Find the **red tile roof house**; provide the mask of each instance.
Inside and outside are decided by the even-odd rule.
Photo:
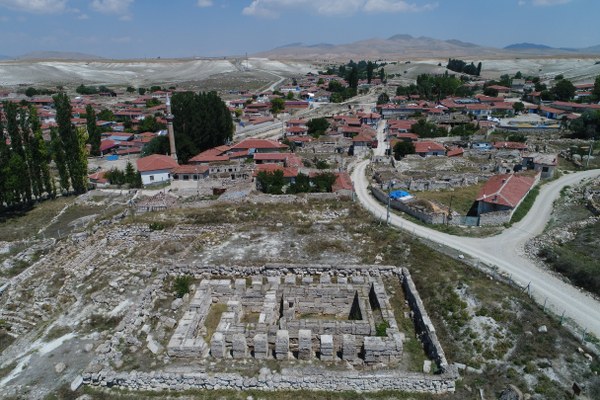
[[[141,175],[143,185],[148,185],[157,184],[165,182],[170,182],[171,178],[171,170],[178,167],[178,163],[172,157],[158,154],[154,154],[149,156],[141,158],[137,160],[137,168]]]
[[[439,143],[431,141],[422,141],[420,142],[414,142],[415,150],[415,154],[422,156],[420,157],[433,156],[446,156],[446,150],[444,146]]]
[[[256,153],[267,153],[271,152],[284,151],[288,149],[288,146],[279,142],[274,140],[264,139],[259,139],[249,138],[242,141],[232,146],[228,153],[228,154],[233,153],[244,151],[249,155]]]
[[[525,197],[529,192],[539,181],[540,177],[539,173],[528,173],[524,174],[503,174],[492,176],[481,189],[476,199],[477,203],[477,214],[480,218],[480,225],[500,225],[509,222],[515,209],[519,206]]]
[[[106,171],[100,171],[95,173],[88,175],[89,182],[96,188],[100,187],[100,188],[109,186],[109,182],[107,178],[105,177]]]
[[[336,173],[336,180],[332,186],[332,192],[345,197],[351,197],[354,190],[352,182],[350,177],[347,172]]]
[[[209,175],[209,167],[205,165],[179,165],[171,170],[173,180],[180,181],[196,181],[207,178]]]
[[[283,171],[283,177],[286,184],[290,184],[295,182],[295,180],[298,175],[299,171],[297,168],[289,167],[285,167],[281,165],[277,164],[259,164],[253,173],[253,177],[256,178],[260,172],[274,173],[274,172],[279,170]],[[262,189],[259,184],[259,180],[256,180],[256,187],[258,191]]]

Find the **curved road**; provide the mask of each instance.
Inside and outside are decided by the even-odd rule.
[[[600,170],[591,170],[567,175],[543,186],[531,210],[524,219],[499,235],[487,238],[469,238],[449,235],[411,222],[395,214],[390,214],[390,224],[409,231],[416,235],[456,249],[461,252],[472,256],[487,264],[497,266],[500,271],[510,274],[512,280],[524,287],[530,283],[531,295],[541,304],[547,301],[546,306],[558,315],[563,314],[588,332],[600,338],[600,303],[588,294],[561,280],[548,271],[541,269],[524,255],[524,243],[542,232],[550,216],[554,199],[558,197],[562,188],[567,185],[574,185],[586,178],[591,178],[600,175]],[[352,175],[357,197],[366,209],[378,217],[385,218],[387,208],[370,195],[368,188],[369,182],[365,174],[369,160],[358,163]]]

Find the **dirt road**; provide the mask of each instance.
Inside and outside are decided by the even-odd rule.
[[[497,266],[500,271],[510,274],[512,280],[523,286],[530,284],[531,295],[541,304],[546,303],[546,307],[559,316],[564,312],[564,316],[596,336],[600,338],[600,302],[557,277],[552,273],[541,268],[524,255],[524,245],[526,241],[542,232],[551,214],[553,200],[558,197],[562,187],[575,184],[585,179],[600,175],[600,170],[592,170],[567,175],[542,187],[534,205],[526,217],[519,223],[506,230],[500,235],[487,238],[468,238],[449,235],[411,222],[395,214],[391,214],[389,223],[417,235],[456,249],[488,264]],[[352,175],[357,196],[365,208],[379,218],[386,218],[386,208],[370,195],[365,170],[370,161],[364,161],[357,165]]]

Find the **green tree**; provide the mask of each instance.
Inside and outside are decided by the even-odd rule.
[[[161,104],[161,102],[160,100],[156,98],[151,98],[153,99],[148,99],[145,104],[147,108],[151,108],[157,106]]]
[[[402,159],[404,157],[409,154],[414,154],[415,152],[415,147],[413,143],[411,142],[400,141],[394,146],[393,150],[395,159],[398,160]]]
[[[97,114],[97,118],[98,120],[107,121],[114,121],[115,119],[114,113],[111,110],[107,109],[103,109]]]
[[[314,186],[314,191],[321,192],[332,192],[332,187],[336,180],[335,174],[328,172],[323,172],[325,173],[320,173],[316,175],[312,178],[312,182]]]
[[[377,103],[378,105],[385,104],[389,103],[390,99],[386,92],[382,93],[378,96]]]
[[[166,124],[157,121],[156,117],[152,116],[147,116],[142,120],[137,129],[138,133],[145,132],[155,132],[166,129]]]
[[[126,165],[125,171],[124,175],[125,181],[129,186],[131,188],[135,188],[142,187],[140,186],[142,185],[138,186],[138,178],[139,174],[134,168],[131,162],[129,160]]]
[[[286,192],[291,194],[302,193],[307,193],[311,191],[310,179],[308,175],[301,173],[299,173],[296,178],[294,183],[291,184]]]
[[[563,101],[567,101],[574,97],[576,90],[574,86],[570,81],[565,79],[560,79],[562,80],[558,81],[552,89],[551,92],[555,97],[557,99]]]
[[[318,137],[325,134],[330,125],[326,118],[314,118],[307,122],[308,134],[314,137]]]
[[[135,93],[136,89],[130,86],[129,85],[126,89],[127,92],[130,93]]]
[[[76,92],[79,94],[84,95],[91,95],[96,94],[99,92],[97,87],[91,86],[86,86],[82,84],[76,88]]]
[[[366,72],[367,76],[367,80],[368,84],[370,84],[373,77],[374,67],[374,65],[370,60],[367,64],[367,68]]]
[[[275,115],[282,112],[285,108],[285,101],[281,98],[275,98],[271,100],[271,112]]]
[[[234,127],[230,111],[220,97],[214,92],[203,92],[196,94],[189,92],[174,93],[172,100],[172,112],[174,116],[174,127],[178,158],[183,163],[203,150],[224,144],[232,139]]]
[[[420,119],[417,123],[413,124],[411,128],[412,132],[413,132],[424,138],[439,137],[444,137],[448,134],[446,130],[437,126],[437,125],[426,121],[425,119]]]
[[[69,98],[66,94],[62,93],[54,96],[54,102],[56,110],[56,119],[58,127],[58,135],[64,150],[66,164],[69,174],[71,185],[76,194],[84,193],[87,189],[87,158],[85,152],[85,144],[87,140],[87,135],[84,129],[80,130],[76,130],[71,122],[72,109]]]
[[[59,176],[59,181],[62,192],[68,192],[70,188],[69,177],[69,173],[66,162],[66,157],[64,147],[61,140],[56,128],[52,127],[50,131],[51,139],[51,151],[52,157],[55,162],[56,166]]]
[[[597,140],[600,139],[600,111],[586,111],[578,118],[574,120],[570,123],[570,128],[572,132],[572,136],[575,138],[588,140],[591,139]]]
[[[138,88],[138,94],[141,96],[145,95],[145,94],[147,90],[144,88],[140,88],[142,87]]]
[[[595,98],[596,100],[600,100],[600,75],[598,76],[597,76],[595,80],[594,85],[592,92],[592,94]]]
[[[283,187],[285,184],[284,175],[282,170],[277,170],[272,172],[266,171],[260,171],[257,175],[257,180],[258,186],[264,193],[275,194],[283,194]]]
[[[101,135],[98,127],[97,126],[96,115],[95,111],[91,105],[86,105],[86,124],[88,136],[89,143],[91,147],[90,154],[93,156],[100,156]]]
[[[498,89],[493,88],[489,87],[486,87],[483,92],[484,94],[484,95],[492,97],[497,97],[499,93]]]
[[[382,67],[379,71],[379,79],[380,79],[382,83],[386,83],[386,76],[385,69]]]
[[[169,153],[170,147],[169,140],[167,136],[155,136],[151,141],[144,145],[141,155],[145,157],[152,154],[161,154],[165,155]]]
[[[38,90],[32,87],[28,87],[25,92],[25,95],[28,97],[32,97],[38,94]]]
[[[294,98],[294,93],[291,91],[289,91],[286,96],[286,99],[289,100],[293,100]]]
[[[356,90],[358,86],[359,77],[358,76],[358,71],[356,67],[352,67],[348,74],[346,79],[350,88]]]
[[[525,107],[524,103],[520,102],[517,102],[513,103],[513,109],[515,112],[516,113],[520,113],[524,111]]]

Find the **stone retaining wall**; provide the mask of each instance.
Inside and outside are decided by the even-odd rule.
[[[401,201],[390,200],[390,207],[399,210],[408,214],[428,224],[441,224],[445,223],[445,213],[427,213],[410,206],[410,205]],[[372,187],[371,190],[375,198],[384,204],[388,204],[388,196],[386,193],[375,187]]]
[[[312,390],[335,391],[374,392],[385,390],[441,394],[455,391],[455,383],[457,376],[453,373],[447,373],[440,375],[430,375],[415,373],[390,372],[384,373],[371,373],[324,371],[317,373],[313,370],[295,369],[273,374],[262,368],[258,377],[248,377],[235,373],[211,373],[201,372],[195,373],[139,372],[135,371],[119,373],[108,371],[101,371],[97,373],[84,373],[82,383],[87,384],[110,387],[116,386],[127,389],[153,391],[201,389],[213,390],[218,389],[275,391],[280,390]]]
[[[414,318],[416,326],[427,353],[430,358],[435,361],[440,371],[447,371],[449,367],[445,354],[436,334],[435,329],[429,317],[409,272],[407,268],[402,268],[402,281],[406,296],[409,303],[410,307],[414,314]]]

